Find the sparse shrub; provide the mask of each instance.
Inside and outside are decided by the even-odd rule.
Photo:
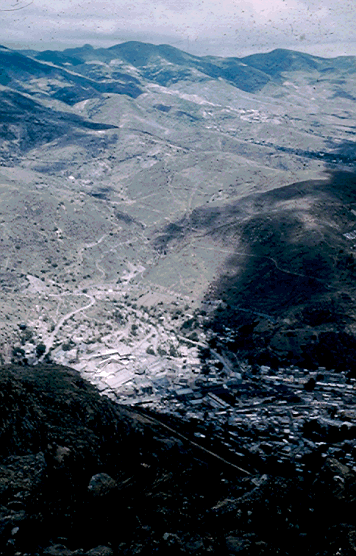
[[[184,321],[181,327],[183,329],[190,329],[192,328],[194,323],[194,319],[192,318],[189,319],[185,321]]]
[[[36,346],[36,354],[38,358],[42,356],[44,354],[46,350],[46,346],[42,343],[41,343]]]
[[[63,344],[62,345],[62,350],[65,351],[69,351],[74,348],[76,344],[70,339],[69,341]]]
[[[23,345],[27,342],[31,341],[33,338],[33,331],[29,329],[26,328],[22,333],[21,340],[22,345]]]
[[[157,349],[157,351],[158,355],[162,356],[166,356],[167,354],[166,350],[160,346]]]
[[[25,355],[25,351],[22,348],[18,347],[14,347],[12,351],[11,363],[21,365],[26,365],[28,364],[27,359]]]
[[[114,320],[118,323],[123,323],[125,320],[124,316],[119,310],[115,310],[113,314],[113,316]]]
[[[169,355],[172,357],[176,357],[178,356],[176,348],[172,345],[170,345],[169,351]]]
[[[25,356],[25,352],[22,348],[18,347],[14,347],[12,351],[12,356],[15,357],[21,356]]]

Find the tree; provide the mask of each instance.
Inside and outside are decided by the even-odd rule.
[[[46,346],[42,343],[41,343],[36,346],[36,354],[39,359],[46,351]]]

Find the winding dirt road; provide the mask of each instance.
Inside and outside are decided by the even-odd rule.
[[[71,311],[62,317],[57,323],[53,331],[45,343],[46,349],[45,356],[52,347],[57,334],[65,322],[73,316],[88,309],[93,306],[96,302],[95,297],[91,295],[83,293],[64,293],[62,294],[49,294],[52,296],[62,296],[69,295],[82,296],[86,297],[91,300],[87,305]]]

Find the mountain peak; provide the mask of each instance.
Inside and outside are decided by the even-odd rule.
[[[283,71],[309,71],[317,69],[324,60],[305,53],[292,50],[284,49],[279,48],[267,53],[262,53],[250,55],[241,59],[246,64],[262,71],[274,77],[278,77]]]

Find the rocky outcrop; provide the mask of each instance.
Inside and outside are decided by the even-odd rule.
[[[249,473],[214,453],[214,426],[208,424],[212,442],[211,450],[203,450],[184,433],[185,424],[171,418],[168,426],[159,423],[159,416],[122,408],[101,396],[73,370],[53,365],[39,365],[35,367],[6,367],[0,369],[0,388],[2,408],[0,434],[0,553],[13,556],[93,556],[187,554],[201,556],[208,554],[223,555],[310,555],[352,554],[356,547],[356,482],[355,467],[344,463],[312,440],[306,440],[310,452],[303,454],[303,467],[266,465],[260,460],[261,469],[253,470],[254,454],[245,450],[244,461],[251,468]],[[256,431],[251,431],[251,439],[256,446]],[[342,455],[343,444],[337,443],[338,453]],[[269,443],[261,437],[261,445]]]

